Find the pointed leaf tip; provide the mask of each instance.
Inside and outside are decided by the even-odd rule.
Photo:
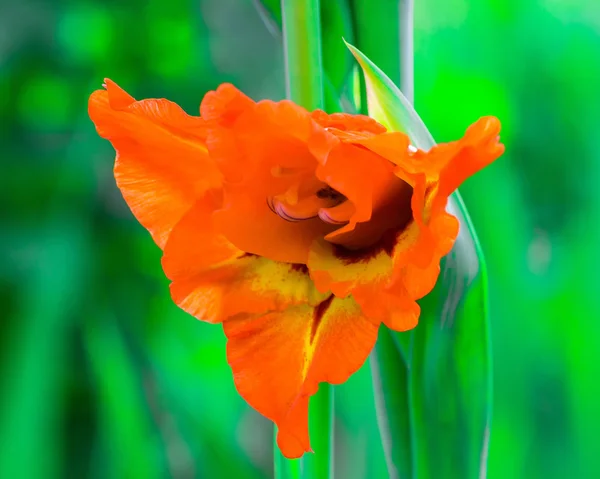
[[[357,61],[363,72],[366,86],[369,115],[382,124],[390,131],[400,131],[406,133],[415,146],[424,150],[429,150],[435,143],[427,128],[410,103],[391,79],[363,53],[358,49],[344,40],[344,42]]]

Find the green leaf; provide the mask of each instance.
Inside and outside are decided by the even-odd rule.
[[[282,13],[280,0],[252,0],[254,5],[266,26],[269,31],[274,35],[281,36]]]
[[[410,383],[414,421],[413,427],[417,450],[414,470],[418,478],[458,477],[467,479],[485,477],[491,413],[491,366],[489,329],[487,309],[487,275],[483,259],[478,252],[477,240],[471,227],[464,206],[458,195],[450,201],[449,209],[460,221],[461,229],[453,250],[442,260],[440,277],[433,291],[419,302],[422,309],[419,326],[412,332],[412,346],[409,367],[411,372]]]
[[[362,52],[352,45],[346,42],[347,46],[355,57],[363,71],[367,92],[367,100],[369,115],[385,126],[389,131],[401,131],[407,134],[415,146],[427,150],[432,147],[435,143],[429,132],[418,115],[396,85],[368,58]]]
[[[448,209],[460,221],[460,232],[453,249],[441,262],[441,272],[434,290],[419,302],[422,308],[419,326],[409,333],[392,333],[402,357],[392,366],[388,346],[384,341],[377,344],[376,355],[387,355],[386,363],[377,362],[375,392],[379,397],[377,404],[397,404],[396,410],[380,407],[379,415],[385,415],[389,426],[382,437],[393,445],[393,449],[387,451],[390,477],[402,478],[411,476],[421,479],[454,478],[467,479],[485,477],[491,410],[491,372],[489,326],[487,310],[487,277],[484,259],[466,209],[457,190],[450,199]],[[361,67],[365,76],[369,114],[391,130],[405,132],[417,148],[428,150],[435,144],[431,135],[409,102],[391,80],[371,61],[355,47],[348,45]],[[403,464],[409,460],[405,450],[410,437],[412,465]],[[398,397],[404,381],[406,402],[402,403]],[[410,435],[405,431],[410,423]]]

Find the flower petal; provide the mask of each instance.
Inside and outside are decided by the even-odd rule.
[[[138,221],[148,230],[159,247],[163,248],[173,227],[197,199],[209,189],[218,187],[221,182],[221,174],[210,159],[205,145],[206,125],[202,119],[187,115],[178,105],[163,99],[155,99],[136,101],[110,80],[105,80],[107,89],[95,91],[89,99],[89,114],[100,136],[110,141],[117,152],[115,167],[115,178],[125,200]]]
[[[407,155],[405,145],[408,138],[403,133],[395,132],[355,139],[351,142],[367,148],[397,165],[401,175],[407,176],[406,181],[413,184],[415,176],[425,175],[428,183],[440,181],[439,197],[449,196],[453,192],[467,179],[502,155],[504,151],[504,145],[499,143],[500,121],[494,117],[482,117],[467,129],[463,138],[453,142],[436,145],[426,152],[419,149],[415,154]]]
[[[314,239],[331,231],[336,228],[319,220],[315,213],[315,218],[302,221],[287,220],[278,215],[269,204],[269,198],[284,194],[299,181],[298,176],[316,167],[316,160],[311,156],[306,143],[314,125],[307,111],[289,101],[275,102],[269,101],[253,102],[231,85],[222,85],[217,91],[207,94],[201,105],[201,113],[207,120],[209,128],[207,142],[212,156],[225,177],[223,206],[215,215],[215,222],[220,232],[241,250],[278,261],[293,263],[306,263],[310,245]],[[276,174],[283,169],[299,172],[297,176]]]
[[[331,290],[337,297],[345,297],[351,294],[367,316],[385,323],[389,328],[400,331],[412,329],[417,325],[420,310],[416,301],[431,291],[439,274],[439,260],[450,250],[434,249],[441,245],[452,244],[458,229],[440,231],[439,242],[424,243],[418,226],[412,221],[403,231],[387,233],[377,245],[369,250],[352,252],[323,240],[314,243],[309,256],[308,266],[312,280],[319,291]],[[415,256],[426,255],[429,260],[423,269],[415,263]],[[444,242],[444,233],[450,241]],[[455,218],[448,215],[455,222]]]
[[[374,247],[360,251],[350,251],[318,239],[312,246],[307,265],[317,288],[321,291],[330,290],[342,298],[351,293],[366,315],[382,321],[391,329],[406,330],[416,325],[419,313],[416,301],[432,291],[439,275],[440,259],[450,251],[458,234],[458,220],[446,211],[448,197],[465,179],[500,156],[505,148],[498,143],[499,123],[496,119],[484,118],[472,125],[461,140],[432,148],[429,152],[420,151],[407,155],[406,135],[399,133],[389,133],[350,140],[385,158],[396,165],[395,174],[412,187],[411,209],[413,218],[403,229],[386,233]]]
[[[223,321],[240,313],[264,313],[270,311],[281,310],[296,304],[318,304],[325,296],[317,291],[310,279],[305,265],[278,263],[266,258],[248,254],[237,248],[215,229],[212,219],[215,202],[212,198],[204,198],[191,209],[174,228],[164,250],[163,267],[167,276],[172,280],[171,295],[176,304],[190,314],[201,320],[214,323]]]
[[[296,458],[311,451],[308,434],[308,398],[317,391],[319,382],[342,383],[364,363],[377,338],[378,324],[366,318],[352,298],[340,299],[331,296],[316,307],[301,305],[279,312],[233,319],[224,323],[224,331],[228,338],[227,353],[238,392],[259,412],[275,422],[279,430],[277,440],[283,455],[289,458]]]
[[[336,129],[314,133],[310,143],[310,149],[319,161],[319,165],[316,170],[317,177],[345,196],[353,207],[353,211],[346,206],[351,213],[347,219],[347,224],[326,236],[327,241],[356,249],[377,242],[387,230],[401,226],[408,221],[410,212],[408,207],[411,189],[404,181],[393,173],[394,164],[380,155],[362,146],[362,141],[376,141],[379,135],[369,133],[347,132]],[[404,135],[404,143],[397,145],[393,152],[402,151],[408,156],[408,140]],[[323,216],[327,219],[329,211],[323,211]]]
[[[503,144],[499,143],[500,121],[494,117],[483,117],[468,128],[463,138],[455,142],[446,145],[447,151],[443,151],[442,145],[433,147],[428,156],[433,159],[433,163],[438,163],[436,156],[444,158],[450,158],[440,171],[440,196],[449,195],[454,191],[467,179],[491,163],[504,153],[505,148]],[[454,154],[447,154],[453,147],[455,148]]]
[[[273,260],[289,263],[306,263],[310,246],[315,239],[334,230],[336,226],[322,222],[318,217],[301,221],[289,221],[282,218],[270,209],[264,197],[260,203],[255,196],[232,190],[226,194],[223,208],[215,213],[215,223],[219,229],[236,247],[254,254],[268,257]]]
[[[375,134],[379,134],[386,131],[385,127],[369,116],[343,113],[338,113],[328,114],[321,110],[315,110],[311,115],[315,121],[325,128],[335,128],[343,131],[362,132],[367,132]]]

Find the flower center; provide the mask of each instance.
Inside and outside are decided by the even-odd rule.
[[[375,247],[390,234],[403,229],[412,218],[411,204],[412,188],[402,180],[391,175],[389,182],[373,197],[371,218],[367,221],[358,222],[352,226],[348,225],[356,211],[355,205],[340,192],[313,177],[306,177],[292,186],[284,193],[267,199],[267,203],[272,211],[286,221],[295,222],[317,218],[331,226],[331,233],[326,235],[325,239],[352,255],[360,254]]]
[[[321,199],[328,199],[345,201],[346,199],[344,195],[327,185],[316,192],[316,196]]]
[[[412,219],[411,199],[412,195],[412,187],[391,172],[384,171],[370,178],[366,178],[364,188],[354,183],[351,198],[324,182],[318,180],[311,169],[275,168],[271,173],[277,178],[288,178],[286,189],[283,193],[267,198],[267,203],[272,212],[288,222],[298,222],[317,218],[327,225],[324,239],[336,246],[336,251],[345,256],[352,257],[361,257],[376,250],[386,249],[382,244],[404,228]]]
[[[267,203],[272,211],[286,221],[301,221],[319,217],[325,222],[333,224],[341,224],[333,218],[323,217],[321,211],[334,208],[347,202],[347,198],[342,194],[324,183],[313,178],[302,182],[292,186],[284,193],[267,199]],[[342,223],[348,222],[346,218]]]
[[[338,235],[334,232],[325,238],[335,245],[335,255],[343,259],[349,264],[366,260],[376,255],[381,251],[385,251],[390,256],[396,243],[398,233],[404,230],[413,219],[411,204],[412,188],[406,184],[398,184],[397,187],[391,189],[384,199],[374,208],[371,219],[367,222],[357,223],[352,230]]]

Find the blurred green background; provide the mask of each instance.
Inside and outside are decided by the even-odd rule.
[[[172,304],[160,264],[160,252],[129,212],[112,180],[113,149],[98,137],[87,115],[87,96],[109,76],[137,98],[167,97],[195,115],[204,92],[227,80],[257,99],[284,97],[282,42],[267,29],[251,0],[140,1],[2,0],[0,7],[0,295],[2,319],[0,345],[0,478],[272,478],[272,426],[237,395],[225,357],[222,329],[195,320]],[[415,25],[416,107],[438,141],[454,140],[479,116],[493,114],[502,119],[506,155],[461,188],[482,244],[489,267],[495,391],[489,479],[600,478],[600,281],[600,139],[600,4],[595,0],[416,0]],[[368,364],[336,391],[336,466],[338,479],[386,478],[385,463],[376,425]]]

